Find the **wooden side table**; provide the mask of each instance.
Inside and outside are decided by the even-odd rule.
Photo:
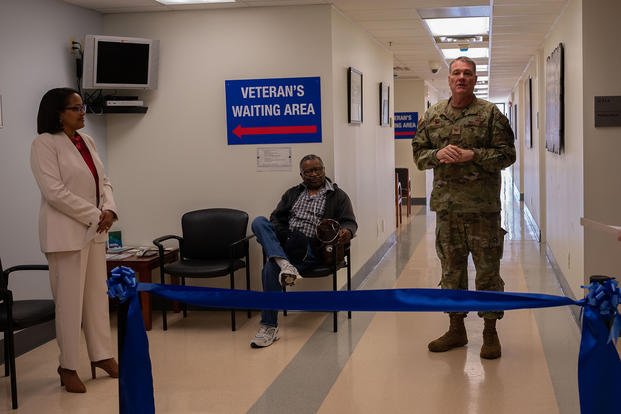
[[[148,283],[152,283],[152,270],[159,267],[159,255],[147,257],[138,257],[133,255],[122,259],[117,259],[113,258],[107,259],[107,269],[108,275],[113,268],[120,266],[128,267],[136,271],[138,282]],[[152,330],[152,320],[151,295],[146,292],[139,292],[142,313],[146,331]],[[164,258],[166,264],[178,260],[179,250],[174,248],[173,250],[166,250]]]

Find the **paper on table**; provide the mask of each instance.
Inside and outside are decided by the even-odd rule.
[[[617,235],[621,230],[621,226],[615,226],[606,224],[592,220],[582,217],[580,220],[581,225],[582,225],[586,228],[590,228],[596,230]]]

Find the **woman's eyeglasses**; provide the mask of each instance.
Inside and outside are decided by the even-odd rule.
[[[70,110],[74,112],[86,112],[87,105],[85,104],[81,104],[83,105],[79,105],[63,108],[66,110]]]

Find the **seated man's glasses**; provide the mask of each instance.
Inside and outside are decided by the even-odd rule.
[[[304,176],[318,175],[322,173],[324,171],[324,167],[315,167],[317,168],[312,168],[303,170],[301,171]]]

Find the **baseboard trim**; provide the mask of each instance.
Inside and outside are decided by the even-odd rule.
[[[576,300],[572,290],[554,256],[552,251],[547,243],[545,245],[545,254],[560,285],[562,291],[565,296],[573,300]],[[580,326],[580,307],[576,306],[569,306],[573,317],[578,326]]]

